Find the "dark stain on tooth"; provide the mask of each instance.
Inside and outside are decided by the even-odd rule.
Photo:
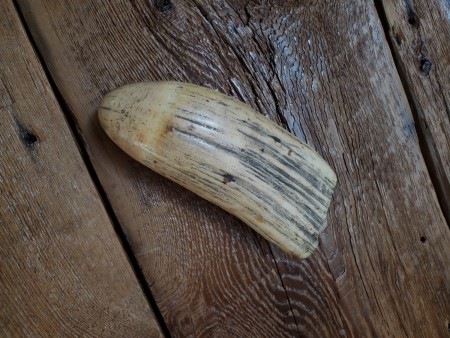
[[[218,132],[220,132],[220,130],[214,127],[197,120],[189,118],[179,115],[175,115],[175,117],[180,119],[191,123],[192,129],[189,126],[188,129],[191,130],[195,129],[195,125],[208,129]],[[194,114],[193,112],[185,111],[190,114]]]
[[[270,137],[277,143],[280,143],[281,142],[280,138],[277,137],[273,135],[267,135]]]
[[[223,179],[222,183],[225,184],[232,182],[235,182],[235,178],[230,174],[225,174],[223,175]]]

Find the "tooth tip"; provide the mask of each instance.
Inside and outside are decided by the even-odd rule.
[[[105,96],[102,100],[99,106],[98,111],[98,116],[100,123],[105,130],[106,125],[105,122],[107,121],[109,113],[111,112],[110,107],[108,104],[107,96]]]
[[[104,130],[108,132],[111,126],[111,122],[114,120],[117,120],[119,113],[120,109],[119,104],[120,104],[119,94],[116,89],[110,92],[104,96],[99,105],[98,112],[98,118],[101,125]]]

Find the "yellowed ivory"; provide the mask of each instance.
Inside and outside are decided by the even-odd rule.
[[[326,216],[336,179],[335,173],[318,154],[291,134],[241,102],[212,90],[190,84],[171,82],[155,82],[128,85],[110,92],[102,101],[99,110],[99,119],[107,134],[128,154],[146,166],[226,210],[243,221],[267,239],[301,258],[309,256],[318,244],[318,236],[326,225]]]

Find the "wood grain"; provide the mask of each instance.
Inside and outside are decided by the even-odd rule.
[[[0,6],[2,17],[0,24],[0,266],[0,337],[114,336],[119,337],[148,336],[161,337],[160,330],[141,290],[88,173],[70,131],[58,106],[46,78],[20,23],[16,12],[10,1],[1,1]]]
[[[445,0],[434,0],[430,1],[416,0],[405,0],[401,1],[383,0],[381,2],[388,26],[388,36],[405,84],[410,94],[410,99],[429,159],[428,163],[435,181],[436,188],[446,219],[450,224],[450,16],[450,2]]]
[[[276,244],[283,250],[300,258],[306,258],[317,248],[319,235],[326,226],[326,217],[333,190],[336,184],[336,175],[326,162],[311,148],[288,132],[238,100],[204,87],[178,82],[161,81],[131,84],[113,90],[102,99],[98,112],[100,124],[111,139],[129,155],[151,169],[220,207],[240,219],[269,241]]]
[[[449,318],[449,233],[420,151],[411,112],[374,7],[370,2],[278,1],[175,1],[163,6],[159,3],[144,1],[118,1],[100,5],[88,1],[75,5],[45,0],[29,2],[19,1],[23,13],[57,86],[74,114],[99,177],[138,258],[170,330],[174,336],[291,336],[328,337],[343,336],[446,337]],[[296,134],[323,155],[336,171],[339,181],[329,214],[329,226],[321,238],[321,246],[308,260],[299,261],[281,253],[225,213],[130,160],[109,142],[95,121],[96,110],[102,96],[110,90],[126,83],[152,80],[175,80],[207,86],[237,97]]]

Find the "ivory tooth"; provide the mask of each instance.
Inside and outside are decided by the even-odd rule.
[[[336,175],[329,166],[314,150],[274,123],[241,102],[212,90],[190,84],[173,82],[154,82],[128,85],[115,90],[104,96],[99,109],[99,117],[101,125],[114,142],[132,157],[153,170],[181,185],[239,218],[268,240],[278,245],[284,250],[301,258],[307,258],[318,245],[318,236],[326,225],[326,214],[336,182]]]

